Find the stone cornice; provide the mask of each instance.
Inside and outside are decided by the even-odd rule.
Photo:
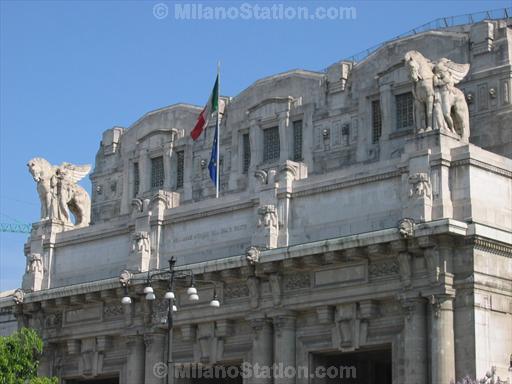
[[[402,172],[399,170],[390,171],[378,174],[361,177],[357,177],[348,179],[343,181],[331,183],[326,183],[323,185],[316,185],[308,186],[303,189],[298,187],[296,192],[293,192],[292,197],[299,197],[311,195],[346,188],[351,187],[357,185],[375,182],[393,178],[400,177]]]
[[[494,165],[472,158],[467,158],[465,159],[455,160],[451,162],[452,167],[464,166],[469,165],[477,167],[496,174],[510,178],[512,178],[512,171]]]

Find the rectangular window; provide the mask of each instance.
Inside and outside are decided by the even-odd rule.
[[[263,130],[263,162],[266,163],[275,161],[280,159],[280,148],[279,127],[273,127]]]
[[[177,151],[176,154],[177,165],[176,170],[176,188],[182,188],[184,184],[184,151]]]
[[[413,126],[413,97],[411,92],[402,94],[395,96],[396,106],[396,111],[397,129],[409,128]]]
[[[133,196],[135,197],[139,194],[140,180],[139,165],[136,161],[134,164],[133,162]]]
[[[302,149],[303,145],[303,127],[302,120],[298,120],[293,122],[293,160],[296,161],[302,161],[303,159]]]
[[[374,100],[376,101],[372,101],[371,107],[372,113],[372,143],[375,143],[374,144],[378,142],[381,136],[382,130],[382,117],[381,113],[380,100]]]
[[[152,189],[156,189],[164,186],[164,173],[163,158],[164,157],[160,156],[151,159],[151,187]]]
[[[248,173],[249,168],[250,164],[251,155],[250,150],[250,140],[248,132],[247,134],[242,134],[242,142],[243,158],[243,162],[242,167],[243,173]]]

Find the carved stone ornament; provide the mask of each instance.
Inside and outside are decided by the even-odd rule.
[[[119,277],[119,281],[122,286],[126,286],[129,284],[132,277],[132,275],[129,271],[125,270],[121,272]]]
[[[25,274],[23,277],[22,288],[28,291],[37,291],[41,290],[42,286],[43,276],[44,272],[42,256],[38,253],[28,254],[27,258]]]
[[[276,229],[278,225],[277,208],[273,205],[266,205],[259,208],[258,211],[258,227],[262,227]]]
[[[420,198],[431,199],[432,195],[432,190],[431,186],[430,179],[427,173],[416,173],[409,176],[409,182],[410,186],[409,193],[409,198]]]
[[[404,218],[399,221],[398,226],[399,232],[401,237],[404,238],[410,238],[414,236],[415,223],[413,219],[411,218]]]
[[[132,252],[146,255],[144,254],[149,254],[150,250],[150,242],[149,233],[144,231],[139,231],[141,232],[137,232],[133,235]]]
[[[487,372],[485,376],[478,382],[481,384],[509,384],[509,382],[507,379],[506,381],[501,379],[496,373],[496,366],[492,366],[490,371]]]
[[[25,295],[23,290],[17,288],[13,294],[13,299],[15,303],[16,304],[18,305],[23,303]]]
[[[426,58],[418,51],[410,51],[405,54],[405,65],[409,72],[409,76],[413,83],[413,94],[415,101],[415,118],[418,134],[426,131],[443,129],[456,133],[465,141],[469,136],[469,113],[467,103],[463,92],[455,87],[469,72],[470,64],[457,64],[446,58],[442,58],[436,62],[432,62]]]
[[[261,253],[258,247],[252,246],[246,250],[246,258],[247,262],[251,265],[254,265],[259,262],[259,260]]]
[[[67,225],[78,227],[83,227],[89,225],[90,221],[90,216],[91,204],[89,196],[85,189],[77,184],[80,180],[88,174],[91,168],[91,165],[75,165],[65,162],[58,166],[52,166],[46,159],[37,157],[30,160],[27,165],[32,176],[37,185],[37,191],[39,195],[41,203],[41,220],[57,220],[62,222]],[[76,220],[74,225],[71,220],[70,211]]]

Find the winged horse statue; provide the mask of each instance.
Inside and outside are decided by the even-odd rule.
[[[37,185],[37,189],[41,202],[41,220],[59,220],[68,225],[73,225],[70,214],[74,214],[74,227],[83,227],[89,225],[90,219],[91,202],[88,193],[80,186],[77,183],[87,175],[91,169],[91,165],[76,165],[65,162],[58,166],[53,166],[44,158],[37,157],[30,160],[27,165],[32,176]]]

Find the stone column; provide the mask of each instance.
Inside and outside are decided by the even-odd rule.
[[[272,384],[273,381],[271,376],[266,375],[262,375],[262,373],[268,373],[263,370],[270,369],[270,373],[272,374],[273,355],[273,330],[270,321],[264,316],[259,316],[248,319],[253,330],[252,360],[251,363],[254,374],[251,381],[252,384]],[[259,376],[255,375],[259,372]]]
[[[418,297],[411,299],[407,299],[402,302],[405,311],[405,316],[403,336],[404,349],[403,353],[404,359],[404,369],[405,377],[404,382],[414,384],[427,384],[427,327],[426,310],[427,302],[425,298]]]
[[[250,159],[250,164],[249,169],[253,174],[255,168],[260,164],[262,160],[261,135],[261,129],[259,125],[259,121],[255,119],[251,119],[250,122],[249,136],[251,156]]]
[[[164,357],[165,334],[161,333],[144,334],[145,350],[145,377],[144,384],[163,384],[166,375],[159,375],[159,372],[164,372],[166,364]]]
[[[288,130],[289,124],[289,110],[279,113],[279,129],[280,151],[280,163],[284,162],[290,158]]]
[[[451,380],[455,380],[454,342],[453,315],[453,297],[449,295],[432,295],[431,300],[432,307],[431,314],[431,377],[432,383],[450,383]]]
[[[273,317],[274,331],[275,363],[278,368],[277,371],[277,376],[274,380],[274,384],[291,384],[296,382],[296,375],[292,373],[296,372],[296,319],[294,313],[281,313],[283,314],[278,314]]]
[[[151,160],[149,154],[147,150],[143,149],[140,153],[139,162],[139,180],[140,178],[139,193],[142,194],[151,190]]]
[[[126,371],[126,384],[139,384],[144,383],[145,373],[145,341],[143,335],[132,335],[134,336],[129,336],[126,344],[127,348]]]
[[[164,176],[164,184],[163,189],[167,190],[165,191],[170,191],[172,188],[172,156],[173,154],[172,143],[169,143],[164,146],[163,156]]]

